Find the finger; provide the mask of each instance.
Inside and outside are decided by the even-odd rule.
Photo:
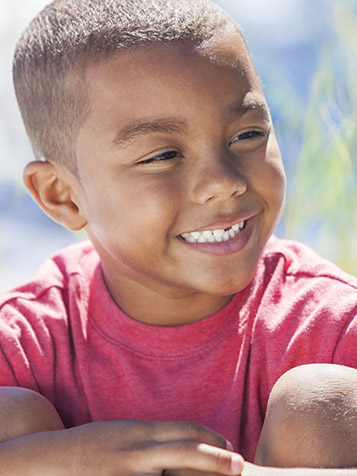
[[[243,458],[239,455],[220,448],[202,443],[197,443],[190,441],[174,441],[151,445],[145,449],[142,455],[137,458],[137,463],[140,458],[140,465],[143,465],[143,471],[148,468],[156,472],[174,469],[187,469],[219,474],[222,475],[239,475],[243,468]]]
[[[150,422],[149,430],[151,438],[159,442],[178,441],[191,441],[199,443],[205,443],[208,445],[214,446],[225,449],[232,449],[231,445],[224,437],[212,430],[202,425],[191,422]]]
[[[184,470],[165,470],[163,474],[165,475],[163,476],[207,476],[207,473],[206,473],[202,471],[186,469],[182,469]],[[209,476],[221,476],[220,474],[216,473],[210,473]]]

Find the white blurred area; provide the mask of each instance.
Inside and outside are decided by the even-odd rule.
[[[24,165],[32,160],[32,151],[23,126],[22,121],[17,105],[12,83],[12,58],[15,45],[21,33],[33,17],[48,3],[44,0],[0,0],[0,102],[1,106],[0,111],[0,292],[30,278],[43,260],[54,251],[76,240],[74,236],[46,217],[29,196],[22,182],[22,172]]]
[[[22,126],[13,91],[11,74],[12,54],[17,40],[23,30],[32,18],[49,2],[45,0],[0,0],[0,64],[1,68],[0,83],[0,98],[1,102],[0,117],[0,182],[5,175],[20,179],[19,169],[31,156],[30,148]],[[308,43],[313,35],[318,37],[319,29],[324,28],[319,15],[308,15],[309,5],[315,2],[315,13],[319,10],[318,5],[329,5],[329,0],[311,2],[310,0],[216,0],[216,2],[232,15],[241,27],[251,47],[262,44],[269,48],[293,45],[303,42]]]
[[[0,112],[0,291],[11,287],[29,278],[48,255],[60,248],[78,239],[68,231],[55,224],[40,211],[35,203],[29,197],[22,183],[22,170],[24,165],[32,159],[32,154],[18,110],[13,90],[11,73],[12,55],[16,42],[22,31],[34,15],[49,2],[43,0],[0,0],[0,101],[1,105]],[[321,19],[321,5],[327,6],[331,0],[254,0],[217,0],[217,2],[235,18],[243,30],[263,80],[264,74],[259,67],[265,63],[275,67],[269,59],[274,48],[287,48],[291,45],[308,44],[324,27],[324,23]]]

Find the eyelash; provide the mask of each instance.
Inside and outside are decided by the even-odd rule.
[[[171,160],[177,157],[180,154],[176,151],[172,150],[170,151],[164,152],[145,160],[141,161],[139,165],[143,165],[155,162],[160,162],[164,161]]]
[[[240,134],[230,141],[229,145],[230,145],[241,140],[247,140],[256,138],[261,137],[266,137],[267,134],[268,133],[262,130],[250,130]]]
[[[171,160],[177,158],[180,153],[174,150],[170,150],[157,155],[142,161],[138,164],[143,165],[153,163],[157,163]],[[264,137],[268,134],[264,131],[260,130],[250,130],[240,134],[230,141],[229,144],[230,145],[241,140],[246,140],[253,139],[257,137]]]

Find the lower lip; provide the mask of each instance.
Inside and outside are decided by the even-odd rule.
[[[181,237],[177,237],[182,243],[191,248],[197,251],[209,254],[218,255],[225,255],[234,253],[242,250],[246,246],[253,231],[256,216],[246,221],[244,229],[238,233],[235,237],[229,240],[220,242],[206,243],[192,243],[188,242]]]

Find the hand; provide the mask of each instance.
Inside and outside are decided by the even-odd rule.
[[[183,469],[195,470],[224,475],[239,475],[243,466],[243,460],[240,456],[225,450],[227,443],[225,439],[207,428],[193,423],[118,421],[91,424],[84,427],[71,430],[78,435],[76,452],[74,456],[75,474],[82,474],[95,476],[117,474],[133,475],[147,473],[161,475],[164,470]],[[85,467],[82,468],[84,458],[86,462]]]
[[[117,421],[92,423],[70,429],[36,434],[13,440],[15,446],[13,450],[19,456],[20,445],[27,462],[27,474],[92,476],[109,476],[162,475],[164,471],[168,473],[175,470],[197,471],[229,476],[240,474],[243,466],[243,458],[225,449],[228,445],[224,438],[205,427],[197,424],[186,422],[147,422],[124,420]],[[16,472],[17,466],[12,474],[22,474]]]

